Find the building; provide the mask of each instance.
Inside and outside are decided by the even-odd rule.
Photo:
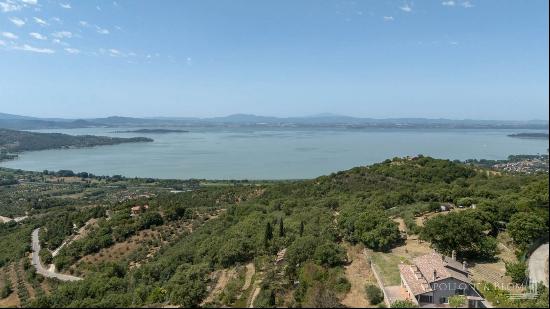
[[[138,205],[133,207],[131,207],[131,211],[130,216],[135,216],[140,214],[144,211],[148,209],[150,207],[146,204],[142,206]]]
[[[422,307],[449,307],[449,297],[456,295],[464,295],[467,299],[467,307],[472,308],[483,308],[488,307],[484,300],[471,284],[470,275],[465,261],[461,263],[456,260],[455,253],[450,257],[433,252],[413,259],[413,264],[400,264],[399,267],[401,279],[401,286],[406,292],[408,299]]]
[[[450,211],[455,208],[455,205],[451,203],[442,203],[440,206],[440,211],[444,212],[446,211]]]

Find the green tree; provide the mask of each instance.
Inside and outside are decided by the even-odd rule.
[[[151,303],[163,303],[166,299],[167,293],[166,289],[160,287],[156,287],[152,289],[147,298],[147,302],[148,301]]]
[[[266,287],[262,287],[262,288],[255,301],[253,305],[258,308],[270,308],[274,307],[276,302],[275,291],[267,286]]]
[[[369,248],[376,250],[387,250],[401,239],[400,233],[397,224],[386,215],[382,210],[369,206],[364,208],[348,207],[343,210],[340,215],[339,226],[346,238],[353,243],[360,242]]]
[[[387,250],[394,244],[400,240],[400,235],[396,223],[390,220],[380,220],[375,228],[369,231],[365,231],[360,235],[360,239],[367,247],[372,248],[378,250]]]
[[[512,216],[508,225],[508,230],[515,243],[521,248],[524,249],[532,243],[532,242],[548,233],[548,213],[544,216],[536,212],[519,212]]]
[[[13,291],[12,288],[12,284],[10,280],[6,278],[4,281],[3,287],[0,290],[0,299],[8,297]]]
[[[52,255],[48,249],[44,248],[43,248],[39,251],[39,255],[41,260],[45,265],[50,264],[51,264],[53,259]]]
[[[506,263],[506,275],[507,275],[511,277],[513,282],[520,284],[525,282],[527,271],[527,266],[525,262],[517,262],[515,263]]]
[[[384,296],[382,290],[377,286],[372,284],[368,284],[365,288],[365,292],[369,301],[370,305],[376,305],[380,303],[384,300]]]
[[[267,248],[269,247],[269,243],[273,237],[273,231],[270,222],[267,222],[265,229],[264,236],[264,247]]]
[[[333,267],[341,265],[345,262],[346,258],[346,254],[344,250],[337,244],[332,242],[327,242],[317,247],[314,254],[314,259],[318,264]]]
[[[496,252],[496,241],[492,238],[485,235],[485,227],[481,222],[470,215],[465,215],[464,212],[454,212],[447,215],[436,216],[427,221],[420,234],[423,239],[431,241],[433,246],[439,251],[449,256],[454,249],[458,255],[485,258],[493,257]]]
[[[287,251],[286,256],[289,262],[289,267],[293,267],[294,265],[302,263],[311,258],[315,254],[318,244],[319,246],[320,239],[316,237],[308,235],[297,239],[289,246]]]
[[[159,226],[163,224],[163,219],[161,215],[157,212],[147,212],[141,216],[140,220],[140,224],[142,229],[147,229],[151,227],[152,226]]]
[[[175,274],[168,283],[168,289],[170,292],[170,302],[173,304],[177,304],[186,307],[196,307],[204,297],[206,294],[206,286],[205,282],[206,280],[207,268],[202,265],[188,265],[184,264],[179,266]]]
[[[279,237],[283,237],[285,236],[285,232],[284,227],[283,218],[281,217],[279,221]]]

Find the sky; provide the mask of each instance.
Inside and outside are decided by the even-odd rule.
[[[63,0],[0,0],[0,112],[43,117],[88,118],[114,115],[144,117],[208,117],[242,113],[273,116],[300,116],[327,113],[376,118],[408,117],[513,120],[548,119],[549,84],[549,21],[547,0],[504,0],[374,1],[285,0],[269,1],[237,0],[147,0],[87,1]]]

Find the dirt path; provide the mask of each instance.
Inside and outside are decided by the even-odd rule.
[[[263,280],[263,273],[264,272],[260,271],[257,274],[256,279],[253,283],[252,285],[252,289],[251,293],[248,298],[248,302],[247,307],[249,308],[253,308],[255,300],[259,294],[261,290],[261,284]]]
[[[0,216],[0,223],[7,223],[12,221],[19,222],[20,222],[28,218],[28,216],[14,217],[13,219],[8,217]]]
[[[0,308],[5,308],[18,307],[20,303],[16,292],[12,292],[9,296],[3,299],[0,299]]]
[[[397,217],[393,218],[394,223],[395,222],[398,223],[398,227],[400,232],[405,233],[407,232],[407,229],[403,219],[400,217]]]
[[[374,282],[374,278],[372,274],[366,258],[359,247],[346,244],[346,248],[348,257],[352,264],[345,266],[345,275],[351,285],[350,291],[348,293],[344,298],[341,303],[347,307],[356,308],[363,308],[368,306],[369,304],[365,294],[365,285],[370,282]]]
[[[242,288],[242,291],[246,291],[250,286],[252,282],[252,277],[254,276],[255,272],[255,268],[254,263],[251,262],[246,265],[246,269],[245,282]]]
[[[12,221],[12,219],[8,217],[0,216],[0,223],[7,223],[11,221]]]
[[[261,290],[261,288],[259,286],[255,288],[253,292],[252,296],[250,300],[249,308],[254,308],[254,304],[255,300],[260,292]]]
[[[236,270],[234,269],[227,270],[226,269],[219,271],[220,275],[219,273],[218,279],[215,286],[204,301],[203,301],[201,305],[213,302],[223,291],[227,285],[230,280],[236,276]]]
[[[59,247],[52,252],[52,256],[54,257],[58,255],[61,249],[66,246],[77,240],[81,239],[87,235],[88,233],[88,227],[94,224],[96,224],[97,220],[97,219],[93,218],[89,220],[78,230],[78,232],[74,235],[69,236],[65,241],[62,242],[62,243]]]

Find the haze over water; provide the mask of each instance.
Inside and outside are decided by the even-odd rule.
[[[190,133],[148,134],[126,133],[113,133],[114,128],[95,128],[64,130],[40,130],[40,132],[58,132],[70,134],[89,134],[125,137],[144,136],[153,138],[154,142],[95,147],[91,148],[50,150],[22,153],[19,159],[1,163],[0,166],[34,171],[69,169],[75,171],[85,171],[100,175],[113,175],[118,174],[130,177],[231,179],[290,179],[311,178],[354,167],[379,162],[392,157],[422,154],[440,158],[465,160],[471,158],[504,159],[511,154],[547,154],[548,140],[539,140],[511,138],[506,135],[522,130],[452,130],[430,129],[415,130],[393,129],[370,129],[366,130],[344,129],[307,129],[285,128],[254,129],[250,128],[195,128],[189,128]]]

